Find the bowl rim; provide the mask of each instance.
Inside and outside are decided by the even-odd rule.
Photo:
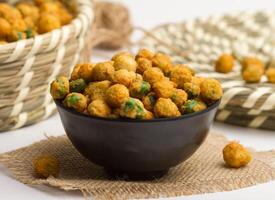
[[[154,122],[171,121],[175,121],[189,118],[204,114],[218,107],[221,101],[221,98],[206,109],[198,112],[182,115],[179,117],[161,118],[156,118],[148,120],[144,119],[129,119],[125,118],[113,119],[109,118],[99,117],[92,116],[78,112],[72,109],[70,109],[64,106],[60,100],[54,100],[54,101],[57,106],[74,115],[76,115],[87,118],[95,120],[104,121],[121,122],[125,122],[130,123],[128,122],[135,123],[150,123]]]

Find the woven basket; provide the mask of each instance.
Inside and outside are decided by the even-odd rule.
[[[250,127],[275,130],[275,84],[268,84],[264,76],[260,84],[247,84],[242,80],[240,72],[240,65],[237,63],[232,73],[226,74],[216,73],[214,70],[214,63],[221,54],[226,53],[231,53],[240,58],[244,56],[255,56],[261,59],[267,64],[275,58],[275,37],[274,33],[275,27],[275,12],[242,12],[240,13],[231,14],[220,16],[212,16],[205,18],[199,18],[181,23],[160,26],[147,33],[145,37],[141,39],[139,46],[170,54],[175,62],[187,63],[194,68],[199,76],[212,77],[220,80],[224,89],[224,95],[217,115],[216,120],[227,123]]]
[[[87,59],[88,52],[84,53],[85,47],[85,41],[88,41],[90,26],[94,18],[93,15],[92,4],[90,0],[77,0],[78,11],[78,15],[70,24],[46,34],[40,35],[28,40],[21,40],[17,42],[4,45],[0,45],[0,131],[19,128],[23,126],[28,125],[47,118],[55,112],[55,106],[49,93],[49,83],[59,75],[68,75],[75,64],[79,62]]]

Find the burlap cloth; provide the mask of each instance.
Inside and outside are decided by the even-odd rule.
[[[95,199],[118,199],[168,197],[226,191],[242,188],[270,181],[275,179],[275,151],[259,152],[252,151],[254,159],[248,166],[241,169],[232,169],[228,168],[224,165],[221,152],[223,147],[228,141],[224,136],[217,134],[211,133],[205,142],[195,154],[185,162],[169,171],[169,173],[159,180],[134,182],[119,180],[112,180],[108,179],[103,169],[90,163],[78,153],[68,140],[66,136],[56,137],[52,137],[24,148],[0,155],[0,161],[7,167],[8,167],[16,179],[23,183],[33,185],[39,185],[44,184],[60,188],[64,190],[80,190],[86,198],[92,197]],[[61,172],[58,178],[51,177],[46,180],[36,178],[33,169],[32,162],[33,158],[44,153],[49,153],[57,156],[61,164]]]

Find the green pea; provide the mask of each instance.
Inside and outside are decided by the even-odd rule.
[[[78,80],[71,81],[70,84],[70,90],[71,92],[75,92],[82,93],[86,87],[87,85],[85,81],[83,80],[85,79],[76,79]]]
[[[124,110],[126,111],[126,112],[134,109],[136,104],[134,100],[133,99],[129,99],[125,104]]]
[[[150,84],[148,82],[144,81],[143,80],[140,88],[140,92],[142,95],[146,95],[150,90]]]
[[[67,99],[67,105],[70,106],[77,104],[80,99],[81,99],[78,95],[74,94],[70,95]]]
[[[195,100],[189,100],[183,105],[182,109],[184,110],[184,113],[193,113],[194,111],[195,106],[199,105],[197,104],[199,103]]]
[[[31,38],[33,36],[33,32],[32,29],[29,28],[25,31],[27,38]]]

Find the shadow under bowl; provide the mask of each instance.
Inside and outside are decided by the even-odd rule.
[[[92,162],[103,167],[113,176],[118,177],[123,176],[132,179],[148,179],[161,177],[172,167],[177,165],[191,156],[199,147],[205,139],[210,128],[213,122],[216,111],[220,102],[217,102],[206,109],[200,112],[189,114],[174,118],[164,118],[148,120],[114,119],[101,118],[89,116],[64,107],[60,101],[55,101],[60,115],[63,126],[70,140],[77,150],[85,157]]]

